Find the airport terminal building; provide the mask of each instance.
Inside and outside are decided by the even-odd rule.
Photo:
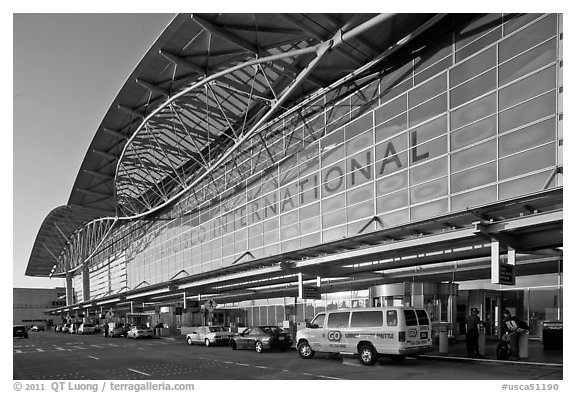
[[[173,330],[212,322],[231,326],[272,325],[297,326],[324,309],[408,304],[426,307],[437,331],[445,327],[452,335],[463,334],[463,322],[471,307],[478,307],[490,335],[498,337],[504,307],[530,323],[531,336],[540,338],[544,321],[563,321],[563,19],[561,14],[178,14],[152,46],[121,89],[97,130],[79,171],[67,205],[57,207],[43,220],[25,274],[66,278],[67,304],[47,311],[65,317],[86,317],[166,324]]]

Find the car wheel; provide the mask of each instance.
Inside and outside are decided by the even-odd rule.
[[[237,350],[237,345],[235,341],[236,340],[231,340],[230,345],[232,349],[233,350]]]
[[[192,345],[193,343],[191,338],[189,336],[186,341],[188,345]]]
[[[210,347],[210,343],[209,339],[205,339],[205,345],[206,347]]]
[[[263,345],[260,341],[256,341],[255,346],[255,351],[258,353],[262,353],[264,350]]]
[[[364,344],[359,349],[360,360],[363,365],[372,365],[376,362],[377,358],[377,353],[373,346],[372,345]]]
[[[312,349],[307,341],[304,341],[298,345],[298,351],[300,356],[305,359],[309,359],[313,357],[315,353],[314,349],[313,351]]]

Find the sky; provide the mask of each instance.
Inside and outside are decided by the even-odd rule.
[[[15,14],[13,16],[13,173],[13,287],[47,287],[64,286],[64,279],[31,278],[24,275],[35,239],[43,221],[52,210],[67,203],[79,169],[95,133],[110,105],[134,68],[176,14]]]

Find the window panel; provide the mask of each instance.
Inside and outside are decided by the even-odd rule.
[[[447,57],[435,64],[418,74],[414,76],[414,81],[415,85],[416,85],[437,74],[449,68],[453,63],[451,54]]]
[[[496,48],[490,48],[457,65],[450,70],[450,87],[456,86],[496,66]]]
[[[347,189],[364,183],[373,179],[373,166],[372,149],[368,149],[349,158],[346,162],[346,173],[347,171],[346,181]]]
[[[401,131],[407,129],[407,114],[406,112],[388,121],[383,123],[376,127],[375,131],[376,135],[376,143],[380,142],[389,138]]]
[[[502,36],[500,27],[490,32],[476,41],[472,43],[466,47],[456,52],[456,63],[474,54],[487,47],[491,44],[499,40]]]
[[[322,234],[322,240],[323,242],[327,242],[344,238],[347,234],[346,225],[342,226],[323,231]]]
[[[346,143],[346,151],[348,156],[360,151],[365,148],[372,146],[374,143],[373,133],[371,129],[363,134],[347,142]]]
[[[508,21],[504,24],[504,36],[508,35],[515,31],[521,27],[536,19],[543,14],[536,14],[532,13],[530,14],[524,14],[514,15],[513,18]],[[510,15],[506,15],[507,18]]]
[[[405,92],[413,86],[412,75],[413,74],[412,67],[412,60],[403,66],[393,71],[387,71],[386,75],[381,79],[380,90],[381,93],[380,102],[385,102]]]
[[[443,214],[448,211],[448,202],[447,198],[429,203],[411,208],[411,221],[416,221],[425,219]]]
[[[408,93],[408,101],[410,107],[414,107],[447,90],[446,82],[446,73],[443,73],[415,88]]]
[[[405,94],[382,106],[375,111],[375,116],[376,124],[379,124],[398,115],[399,114],[407,111],[407,103],[406,96]]]
[[[302,234],[306,234],[318,231],[321,229],[320,221],[320,217],[315,217],[315,218],[303,221],[300,224],[300,233]]]
[[[351,318],[350,327],[381,327],[383,324],[383,316],[382,311],[368,311],[364,312],[353,312]]]
[[[298,211],[295,211],[290,213],[281,215],[280,218],[280,227],[281,227],[293,224],[297,222],[298,220]]]
[[[511,181],[499,184],[499,195],[500,199],[506,199],[519,196],[538,191],[542,191],[547,180],[550,175],[549,171],[539,173]]]
[[[422,202],[442,196],[448,193],[447,177],[439,179],[418,186],[410,187],[410,200],[411,204]]]
[[[450,136],[451,140],[451,150],[455,150],[496,135],[496,116],[493,116],[464,127],[452,132]]]
[[[391,213],[380,215],[378,216],[382,223],[384,227],[392,227],[406,223],[409,221],[409,209],[405,209]]]
[[[551,14],[543,19],[507,38],[499,44],[499,58],[501,62],[505,61],[543,41],[548,38],[553,37],[556,33],[556,14]]]
[[[553,118],[510,133],[499,138],[499,156],[502,157],[543,144],[547,142],[552,142],[555,138],[555,118]]]
[[[446,112],[447,108],[446,97],[446,92],[437,97],[409,111],[409,123],[410,127],[422,122],[435,116],[441,113]]]
[[[504,179],[545,168],[555,165],[555,155],[556,151],[555,144],[553,143],[547,145],[508,157],[499,160],[499,179]]]
[[[408,206],[409,202],[408,191],[409,190],[405,189],[382,197],[377,198],[377,214],[381,214],[386,212]]]
[[[348,206],[346,210],[347,210],[347,220],[348,222],[352,221],[366,217],[374,217],[374,204],[372,200],[365,202],[352,206]]]
[[[320,233],[312,233],[312,234],[305,236],[301,237],[300,239],[301,247],[304,248],[311,247],[317,245],[321,243],[321,237]]]
[[[288,226],[280,228],[280,236],[281,240],[284,240],[296,237],[299,233],[299,228],[298,224]]]
[[[443,157],[443,158],[432,161],[425,164],[410,169],[410,184],[413,185],[425,182],[426,181],[443,176],[447,175],[447,157]]]
[[[451,192],[454,193],[469,189],[494,182],[498,179],[496,177],[497,172],[496,161],[491,163],[487,164],[454,174],[451,177]]]
[[[377,159],[384,158],[377,162],[375,170],[377,173],[377,177],[379,177],[395,172],[408,166],[407,134],[402,134],[388,141],[376,146],[376,155]]]
[[[320,204],[321,203],[317,202],[315,203],[310,205],[299,209],[299,214],[301,218],[306,219],[318,216],[320,213]]]
[[[556,96],[555,91],[553,91],[544,95],[521,104],[507,110],[499,114],[499,129],[500,133],[513,129],[532,122],[544,117],[555,114],[556,110]]]
[[[556,59],[556,40],[551,40],[503,64],[499,68],[499,86],[503,85],[531,72],[555,61]]]
[[[341,161],[333,165],[328,168],[322,170],[322,178],[323,182],[322,192],[326,194],[330,194],[342,190],[345,182],[345,172],[346,166],[344,161]]]
[[[482,189],[458,195],[451,198],[451,205],[452,211],[457,211],[462,210],[496,201],[496,186],[490,186]]]
[[[333,212],[324,214],[322,217],[322,226],[323,228],[327,228],[331,227],[345,223],[346,219],[346,214],[345,209],[341,209]]]
[[[372,183],[366,185],[347,192],[347,205],[351,205],[367,200],[374,198],[374,187]]]
[[[499,109],[502,110],[529,99],[535,96],[555,88],[556,77],[555,68],[552,66],[533,75],[504,88],[499,91]]]
[[[343,313],[335,312],[337,313],[333,313],[329,314],[328,318],[327,327],[330,328],[347,328],[349,325],[349,321],[350,313],[348,312],[341,312]]]
[[[496,94],[491,94],[487,96],[470,103],[458,109],[451,112],[450,117],[450,124],[452,130],[456,129],[492,114],[496,113]]]
[[[325,213],[340,209],[345,207],[345,193],[344,193],[328,198],[322,201],[322,212]]]
[[[373,126],[373,118],[372,113],[369,113],[353,121],[349,124],[345,126],[345,139],[349,140],[362,133],[367,130],[371,129]]]
[[[456,49],[459,50],[489,32],[493,27],[502,23],[501,14],[486,14],[488,15],[483,15],[472,21],[458,31],[456,33]]]
[[[451,155],[451,171],[455,172],[475,166],[479,164],[494,160],[497,158],[496,140],[491,140]]]
[[[451,89],[450,94],[450,107],[453,108],[473,99],[496,88],[496,69],[493,69],[455,88]]]
[[[381,179],[376,182],[376,190],[378,196],[382,195],[407,187],[408,183],[408,171],[403,171],[401,172]]]
[[[426,162],[447,153],[447,136],[443,136],[433,140],[419,145],[410,149],[410,164],[412,165],[416,163]]]

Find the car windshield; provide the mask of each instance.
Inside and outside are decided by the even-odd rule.
[[[209,331],[212,332],[220,332],[225,330],[221,327],[209,327]]]

